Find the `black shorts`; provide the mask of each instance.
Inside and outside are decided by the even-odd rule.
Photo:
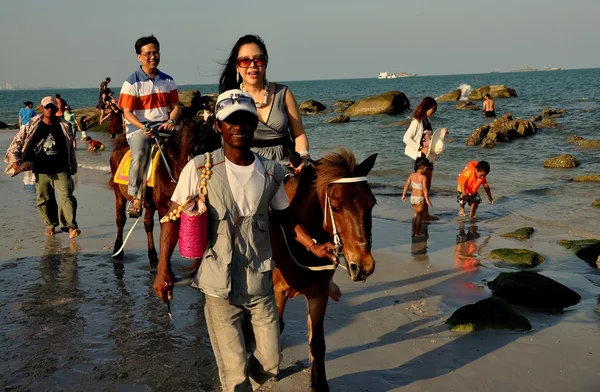
[[[468,195],[464,198],[461,197],[463,192],[457,191],[457,202],[459,203],[462,201],[464,201],[470,205],[474,203],[480,204],[482,201],[478,193],[478,192],[471,194]]]
[[[496,115],[495,111],[485,111],[484,114],[485,117],[491,118],[496,117]]]

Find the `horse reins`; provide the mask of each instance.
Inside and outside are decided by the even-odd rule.
[[[327,223],[327,213],[331,214],[332,229],[333,233],[334,253],[337,258],[343,257],[345,258],[342,252],[343,244],[341,237],[337,229],[330,201],[329,200],[328,187],[332,184],[342,184],[362,182],[366,182],[369,180],[364,176],[362,177],[355,177],[343,178],[330,182],[327,186],[325,192],[324,222],[323,220],[324,227]],[[289,253],[296,264],[305,269],[313,271],[334,270],[339,266],[348,271],[347,267],[338,263],[333,263],[328,265],[318,266],[306,266],[297,261],[290,248],[283,226],[280,225],[285,242]]]

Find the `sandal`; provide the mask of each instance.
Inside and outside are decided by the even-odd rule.
[[[139,198],[136,198],[132,199],[131,204],[127,211],[128,214],[130,218],[138,218],[141,216],[142,206],[142,202]]]

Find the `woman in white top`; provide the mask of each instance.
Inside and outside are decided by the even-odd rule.
[[[437,103],[433,97],[425,97],[415,110],[413,114],[413,119],[404,136],[403,140],[406,145],[405,154],[415,160],[420,157],[426,158],[428,154],[433,133],[432,127],[429,118],[437,111]],[[431,186],[433,171],[433,162],[430,162],[428,169],[424,174],[427,179],[427,190],[431,190]],[[423,220],[437,220],[438,218],[429,214],[428,205],[425,205],[423,216]]]

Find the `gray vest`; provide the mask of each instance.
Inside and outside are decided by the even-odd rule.
[[[212,176],[208,183],[207,203],[209,218],[209,242],[199,269],[192,282],[193,286],[201,289],[205,294],[229,300],[233,305],[249,305],[272,292],[272,271],[275,267],[270,243],[269,220],[269,205],[285,176],[286,169],[274,161],[258,156],[265,170],[265,180],[263,193],[255,210],[248,216],[240,216],[227,178],[223,148],[211,153]],[[194,157],[195,166],[201,170],[205,163],[205,155]]]

